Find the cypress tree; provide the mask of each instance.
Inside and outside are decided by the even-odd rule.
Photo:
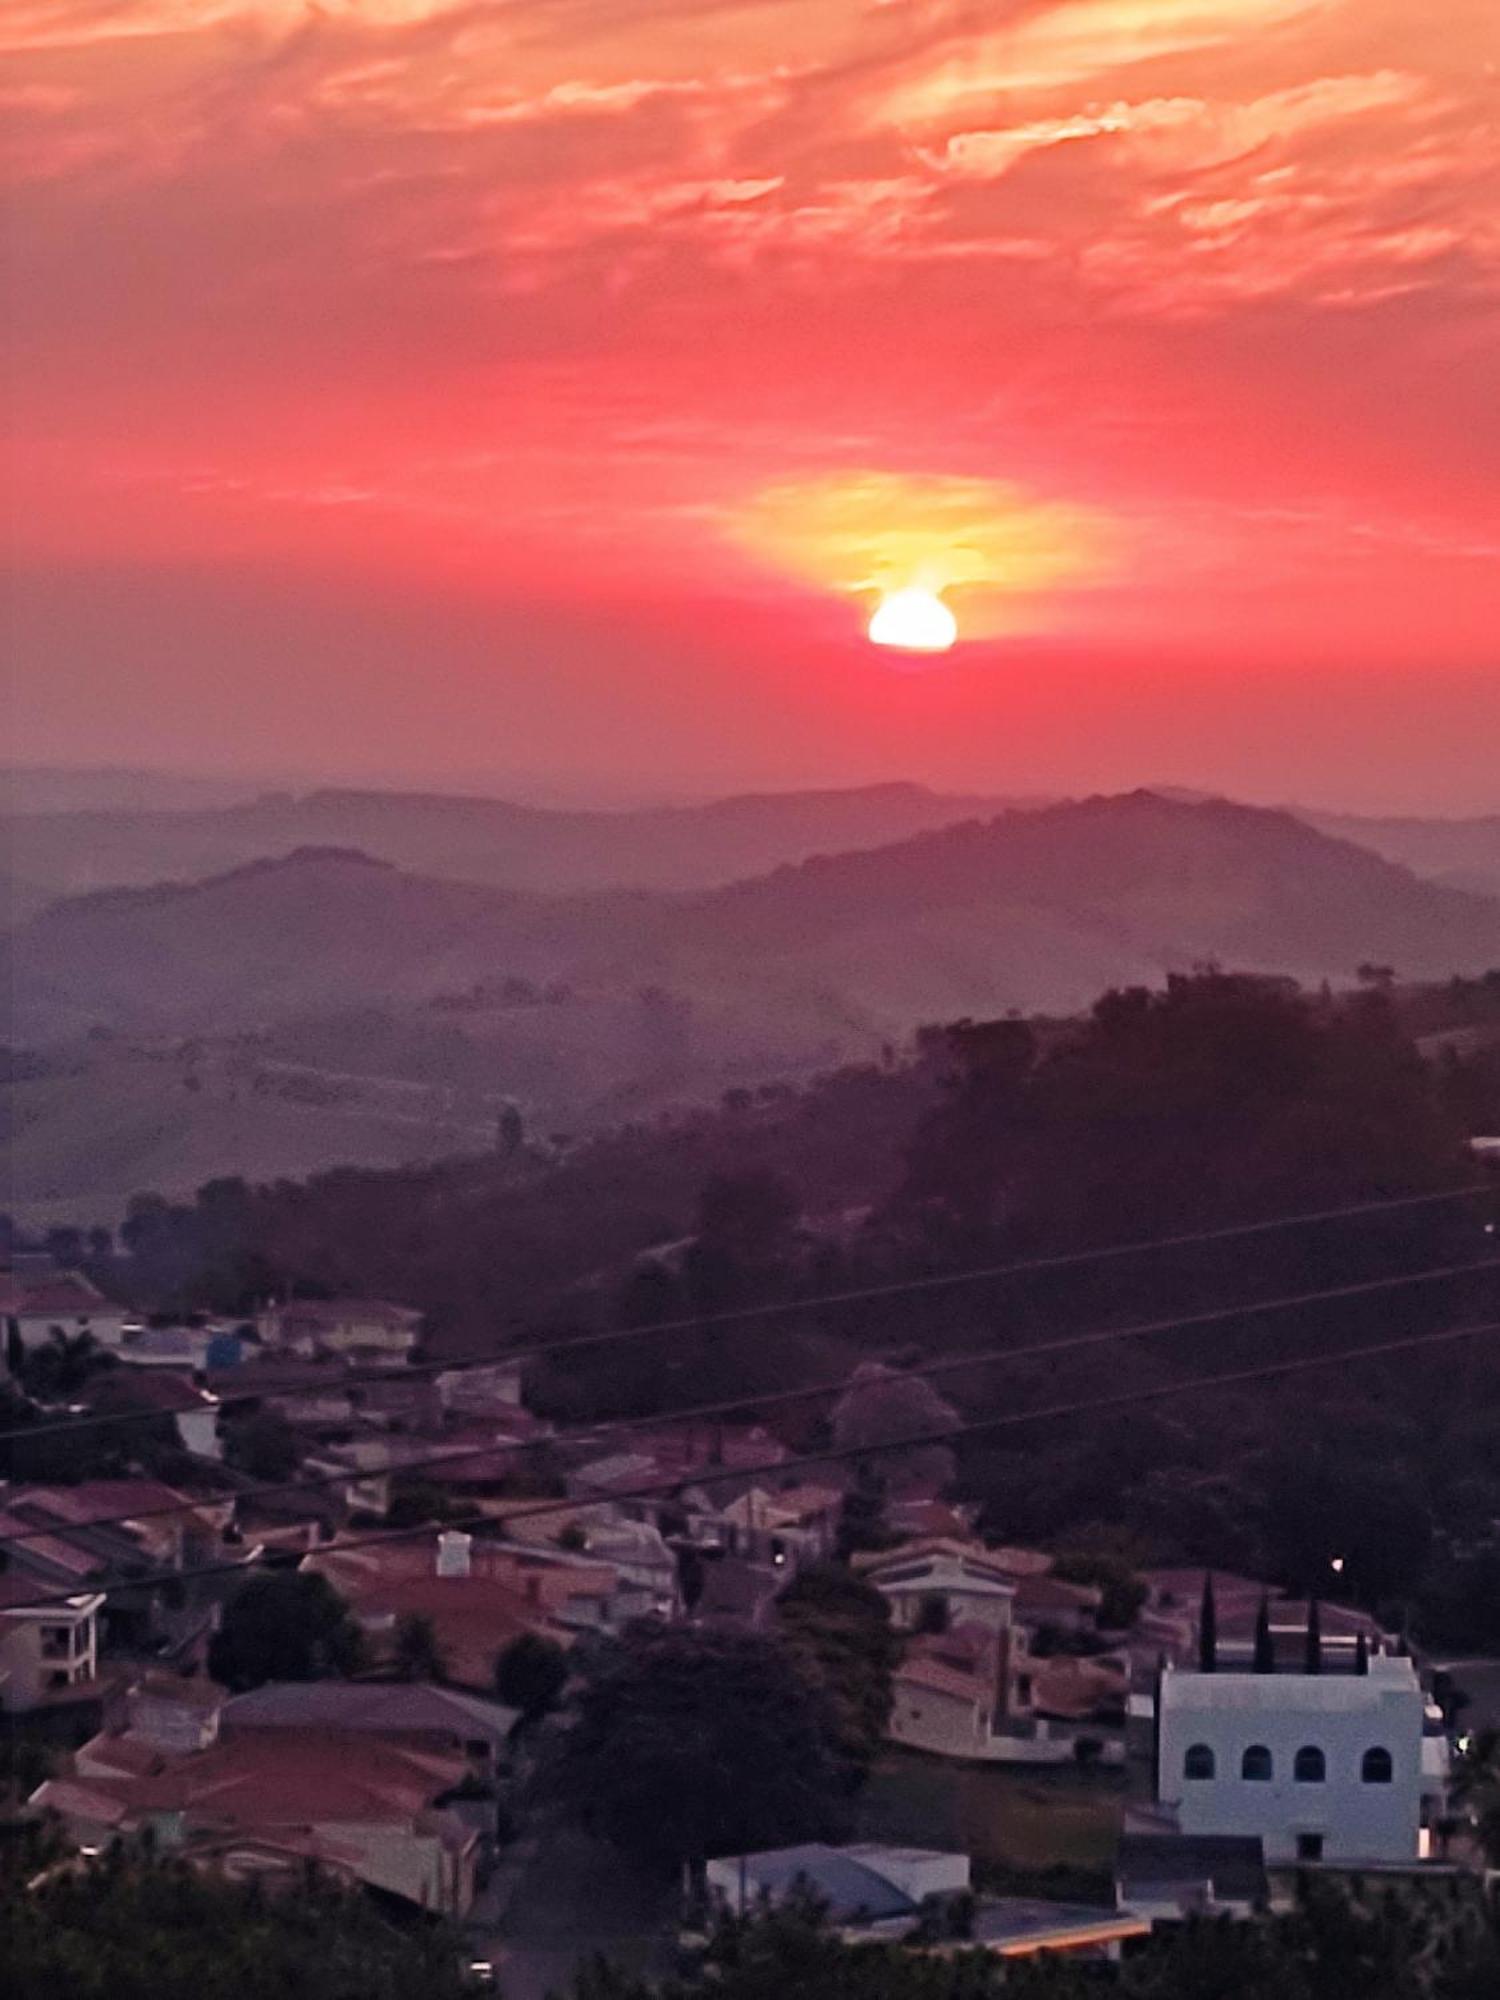
[[[1217,1668],[1217,1623],[1216,1606],[1211,1572],[1205,1572],[1199,1622],[1199,1671],[1205,1673],[1214,1673]]]
[[[1273,1674],[1276,1668],[1274,1645],[1271,1626],[1268,1597],[1263,1594],[1258,1611],[1254,1641],[1254,1672],[1262,1674]]]
[[[1304,1670],[1309,1675],[1321,1674],[1322,1668],[1321,1613],[1318,1598],[1312,1598],[1309,1603],[1306,1633],[1306,1648]]]

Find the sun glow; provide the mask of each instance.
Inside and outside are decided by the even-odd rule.
[[[918,586],[892,592],[882,598],[868,625],[868,637],[875,645],[909,651],[931,653],[944,652],[951,648],[958,636],[957,622],[951,610],[936,593]]]
[[[949,596],[960,606],[966,640],[1048,628],[1056,623],[1064,596],[1103,582],[1118,567],[1118,524],[1092,507],[1043,498],[1005,482],[948,475],[909,475],[866,469],[848,470],[762,488],[725,518],[730,537],[760,564],[812,586],[877,605],[867,635],[877,645],[930,654],[947,651],[959,636]]]

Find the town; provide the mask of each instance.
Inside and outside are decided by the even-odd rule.
[[[16,1246],[0,1285],[10,1383],[0,1522],[0,1675],[12,1813],[77,1858],[140,1845],[232,1882],[299,1885],[311,1869],[386,1909],[451,1931],[464,1976],[524,2000],[562,1989],[595,1952],[660,1977],[726,1920],[806,1906],[845,1943],[985,1954],[1002,1971],[1045,1958],[1107,1965],[1213,1918],[1253,1927],[1297,1907],[1309,1880],[1455,1890],[1500,1866],[1500,1740],[1482,1708],[1494,1678],[1442,1662],[1350,1598],[1337,1556],[1316,1593],[1224,1568],[1137,1566],[1110,1548],[1013,1545],[979,1529],[979,1509],[956,1490],[945,1428],[919,1394],[933,1369],[860,1362],[831,1399],[828,1447],[798,1450],[730,1403],[681,1416],[563,1424],[529,1407],[527,1359],[431,1360],[419,1310],[357,1295],[270,1299],[249,1317],[138,1315],[48,1250]],[[79,1476],[79,1448],[107,1455],[99,1476]]]

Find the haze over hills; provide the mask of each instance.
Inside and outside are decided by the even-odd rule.
[[[1111,984],[1151,982],[1200,962],[1347,983],[1371,960],[1415,980],[1500,966],[1500,901],[1437,885],[1282,812],[1139,793],[970,821],[880,848],[816,859],[712,892],[541,896],[411,873],[349,849],[310,848],[190,884],[101,893],[53,904],[3,941],[0,966],[14,999],[13,1041],[43,1052],[44,1075],[23,1075],[8,1091],[20,1201],[60,1202],[111,1121],[111,1074],[130,1097],[159,1176],[169,1175],[174,1126],[192,1127],[192,1173],[215,1154],[211,1105],[226,1105],[223,1171],[252,1158],[268,1172],[361,1158],[483,1144],[501,1100],[515,1098],[544,1130],[596,1124],[869,1055],[922,1022],[1008,1011],[1074,1012]],[[277,1167],[278,1138],[255,1140],[256,1106],[296,1129],[295,1161]],[[86,1169],[101,1201],[141,1183],[113,1154],[107,1177]]]
[[[1405,817],[1373,818],[1308,811],[1303,815],[1311,824],[1336,837],[1353,841],[1426,877],[1487,894],[1500,895],[1500,814],[1464,819]]]
[[[977,814],[992,815],[1019,801],[940,794],[918,784],[894,783],[859,788],[741,795],[705,804],[608,811],[539,807],[494,798],[377,790],[325,789],[299,795],[280,793],[198,809],[108,810],[18,814],[9,823],[10,868],[20,884],[18,914],[29,914],[46,896],[198,878],[310,846],[352,847],[423,874],[558,894],[621,887],[679,890],[715,886],[818,853],[882,845]]]

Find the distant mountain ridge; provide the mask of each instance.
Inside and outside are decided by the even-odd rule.
[[[813,858],[722,889],[673,896],[640,891],[548,896],[408,873],[356,849],[314,847],[236,867],[199,882],[89,895],[54,904],[12,935],[7,956],[18,1015],[33,1036],[52,1010],[69,1021],[213,1031],[295,1010],[367,1000],[407,1005],[508,976],[566,981],[587,991],[657,983],[689,996],[755,993],[793,1007],[815,992],[845,1017],[885,1028],[981,1006],[1072,1009],[1118,978],[1148,977],[1207,958],[1307,978],[1352,978],[1358,964],[1377,958],[1416,978],[1500,964],[1500,901],[1430,883],[1356,845],[1320,834],[1290,813],[1212,801],[1193,805],[1140,792],[964,822],[882,847]]]
[[[907,782],[853,788],[740,795],[701,805],[611,811],[556,809],[482,797],[327,788],[302,795],[272,793],[248,802],[186,810],[36,813],[13,816],[7,824],[10,869],[27,886],[33,909],[39,897],[202,877],[307,847],[353,847],[414,872],[556,894],[616,888],[689,889],[717,886],[815,853],[887,844],[979,812],[993,814],[1016,801],[944,795]]]
[[[575,1131],[874,1056],[920,1023],[1018,1012],[1074,1013],[1111,985],[1150,984],[1201,963],[1348,984],[1367,961],[1425,980],[1500,967],[1500,901],[1435,884],[1285,812],[1139,793],[967,820],[881,847],[813,857],[722,888],[550,895],[408,872],[356,848],[315,844],[194,880],[93,893],[54,903],[0,940],[14,1045],[54,1051],[42,1081],[20,1073],[1,1098],[19,1212],[108,1214],[148,1174],[173,1192],[218,1171],[307,1172],[319,1165],[381,1163],[484,1144],[501,1101],[520,1102],[530,1127]]]
[[[1411,817],[1366,817],[1306,811],[1300,815],[1320,830],[1357,843],[1426,877],[1486,894],[1500,895],[1500,814],[1458,819]]]

